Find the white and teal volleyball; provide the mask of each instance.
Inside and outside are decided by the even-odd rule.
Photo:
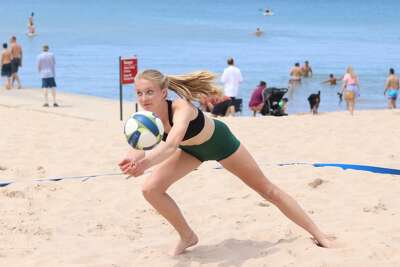
[[[143,150],[149,150],[155,147],[162,139],[164,132],[164,128],[161,119],[156,116],[153,112],[147,111],[141,111],[133,114],[129,117],[125,123],[124,128],[124,133],[126,137],[128,142],[134,149]]]

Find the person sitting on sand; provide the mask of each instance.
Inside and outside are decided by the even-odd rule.
[[[386,82],[384,91],[384,95],[388,94],[388,108],[391,109],[396,109],[396,102],[399,89],[400,86],[399,79],[395,74],[395,72],[393,68],[390,68],[389,73],[389,77],[388,77]]]
[[[135,177],[143,175],[147,169],[156,166],[150,175],[146,179],[142,187],[142,192],[146,200],[172,225],[179,235],[180,239],[176,245],[171,251],[171,255],[178,255],[182,253],[188,248],[198,243],[198,237],[188,223],[176,203],[167,192],[170,186],[200,166],[202,162],[212,160],[218,161],[224,169],[239,177],[242,181],[265,199],[277,206],[287,217],[312,235],[316,243],[324,247],[331,247],[335,245],[334,241],[320,230],[308,215],[292,197],[269,180],[264,174],[254,159],[242,143],[237,139],[224,122],[204,115],[202,111],[196,108],[190,101],[198,101],[201,95],[208,95],[212,92],[219,89],[214,85],[215,75],[207,71],[202,71],[181,75],[165,75],[158,71],[149,69],[139,73],[135,78],[135,88],[138,102],[145,110],[153,112],[161,119],[165,130],[163,141],[153,149],[146,152],[139,150],[130,149],[126,157],[119,162],[119,167],[123,173]],[[174,91],[180,97],[173,101],[167,100],[168,90]]]
[[[202,108],[203,106],[202,110],[209,112],[211,112],[212,116],[228,116],[234,113],[235,112],[234,107],[232,103],[232,99],[228,96],[224,96],[222,91],[220,90],[216,90],[212,92],[211,91],[210,95],[205,97],[201,97],[200,101]]]

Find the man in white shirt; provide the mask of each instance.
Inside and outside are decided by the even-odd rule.
[[[49,52],[49,46],[44,44],[43,48],[43,52],[38,56],[37,61],[38,70],[42,79],[42,88],[44,88],[44,92],[45,102],[44,107],[49,107],[48,98],[48,89],[50,88],[52,92],[53,102],[53,107],[58,107],[56,100],[56,93],[55,70],[55,58],[53,53]]]
[[[240,69],[235,66],[234,65],[234,59],[230,57],[227,61],[228,67],[224,69],[224,71],[221,78],[221,81],[224,85],[224,92],[225,96],[228,96],[232,98],[230,99],[235,99],[238,95],[240,82],[241,83],[243,80],[242,75]]]

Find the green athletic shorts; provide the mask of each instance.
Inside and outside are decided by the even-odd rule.
[[[181,145],[180,148],[187,153],[193,156],[202,162],[210,160],[214,160],[219,161],[225,159],[234,153],[238,149],[240,145],[240,141],[233,135],[228,127],[223,122],[214,119],[215,128],[213,133],[210,139],[203,143],[199,145],[189,145],[187,146]]]

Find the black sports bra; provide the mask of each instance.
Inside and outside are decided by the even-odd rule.
[[[187,140],[195,136],[201,132],[204,127],[205,123],[205,120],[203,112],[199,109],[198,110],[198,114],[196,118],[190,121],[190,122],[187,128],[183,141]],[[168,108],[168,116],[171,127],[173,126],[172,102],[171,100],[167,100]],[[162,140],[164,141],[167,139],[168,133],[164,132]]]

